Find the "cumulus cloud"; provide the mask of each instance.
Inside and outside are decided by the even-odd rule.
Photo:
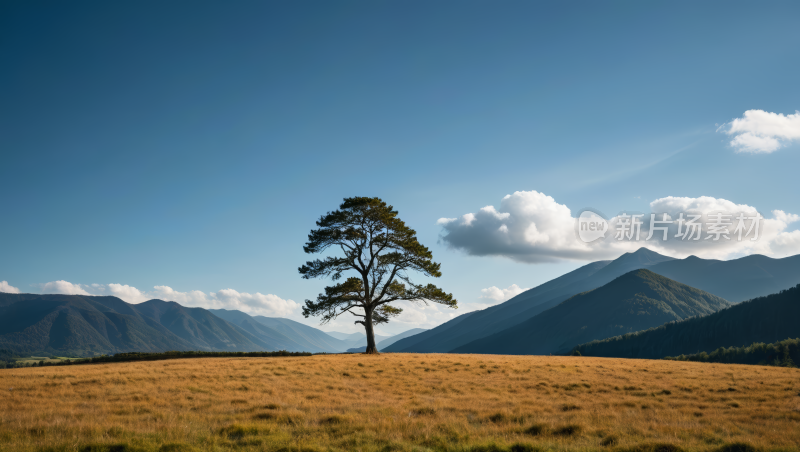
[[[472,255],[485,256],[492,255],[508,257],[523,262],[549,262],[565,259],[574,259],[579,260],[596,258],[598,254],[597,249],[589,247],[577,240],[575,233],[575,221],[568,207],[558,203],[551,197],[536,191],[519,191],[503,197],[498,208],[491,206],[482,207],[477,213],[468,213],[458,218],[444,218],[437,221],[443,228],[442,241],[452,248],[463,250]],[[620,246],[621,250],[617,254],[626,251],[625,246]],[[610,256],[614,253],[606,253]]]
[[[9,293],[20,293],[19,289],[10,285],[7,281],[0,281],[0,292]]]
[[[146,301],[153,298],[148,296],[134,287],[127,285],[112,283],[106,286],[109,293],[112,295],[131,303],[138,303]]]
[[[480,298],[486,299],[490,299],[501,302],[509,299],[521,293],[530,289],[531,288],[520,288],[517,284],[513,284],[504,290],[494,286],[480,290],[482,294]]]
[[[232,289],[223,289],[212,295],[219,299],[225,304],[231,306],[238,306],[236,309],[247,311],[268,312],[274,315],[281,316],[285,316],[290,314],[298,307],[297,303],[291,300],[285,300],[275,295],[258,293],[252,294],[238,292]]]
[[[741,241],[734,232],[738,225],[737,216],[752,218],[759,214],[755,207],[713,197],[663,197],[650,202],[650,213],[641,213],[638,240],[635,235],[618,240],[618,235],[624,224],[634,213],[623,213],[608,219],[609,229],[604,237],[590,244],[584,243],[576,232],[577,219],[567,206],[558,203],[551,197],[535,191],[520,191],[504,197],[497,208],[488,206],[456,218],[445,218],[438,221],[442,228],[441,241],[450,247],[478,256],[503,256],[517,261],[533,263],[563,260],[590,260],[611,259],[644,246],[658,252],[676,257],[683,257],[693,254],[707,258],[725,259],[755,253],[778,257],[800,253],[800,231],[788,231],[790,225],[800,220],[800,216],[779,210],[771,211],[771,217],[758,220],[758,239],[753,241],[754,230],[747,234],[751,221],[745,221],[746,229]],[[697,215],[699,241],[676,237],[679,233],[681,214],[685,220]],[[727,215],[729,238],[714,240],[713,226],[718,214]],[[655,220],[672,220],[672,224],[651,223],[651,214],[656,214]],[[667,227],[667,240],[663,240],[663,232],[658,227]],[[488,288],[486,294],[500,294]],[[655,234],[650,237],[651,225]]]
[[[203,292],[198,290],[194,290],[186,292],[180,292],[173,289],[170,286],[154,286],[155,290],[153,294],[155,298],[167,301],[174,301],[185,306],[201,307],[202,306],[214,308],[219,307],[214,304],[219,302]]]
[[[401,301],[392,304],[404,310],[393,322],[398,326],[403,326],[399,329],[424,328],[432,328],[448,321],[471,310],[462,305],[457,310],[433,303],[429,303],[425,305],[413,302]]]
[[[108,284],[92,284],[88,285],[76,284],[61,280],[47,283],[40,285],[42,293],[52,293],[78,295],[112,295],[130,303],[139,303],[153,299],[160,299],[166,301],[174,301],[189,307],[199,307],[215,309],[234,309],[255,315],[278,316],[287,316],[293,313],[300,305],[292,300],[286,300],[272,294],[251,293],[244,293],[231,289],[225,289],[207,294],[198,290],[183,292],[177,291],[168,286],[154,286],[153,291],[142,291],[133,286],[114,283]]]
[[[658,199],[650,203],[650,212],[657,212],[657,220],[666,212],[668,219],[678,219],[683,212],[685,219],[690,215],[698,215],[700,225],[700,240],[674,239],[680,225],[674,223],[668,227],[668,240],[660,243],[660,248],[674,256],[696,255],[707,258],[726,259],[752,254],[761,254],[776,257],[783,257],[800,253],[800,248],[793,240],[800,235],[800,231],[787,231],[791,224],[800,220],[800,216],[779,210],[773,210],[770,218],[763,218],[758,224],[758,236],[755,241],[755,224],[750,235],[746,235],[752,223],[745,219],[761,215],[755,207],[744,204],[738,204],[728,200],[704,196],[696,198],[682,197],[667,197]],[[716,236],[710,226],[719,220],[718,214],[729,215],[730,224],[727,228],[729,240],[720,235],[719,240],[713,240]],[[739,216],[743,217],[742,239],[740,241],[736,230]]]
[[[75,284],[62,280],[45,283],[41,285],[41,290],[43,293],[73,295],[92,295],[86,290],[85,290],[81,284]]]
[[[800,140],[800,112],[797,111],[793,114],[786,115],[758,110],[747,110],[741,118],[737,118],[717,129],[733,137],[730,143],[738,152],[761,153],[771,153],[787,145],[796,140]]]

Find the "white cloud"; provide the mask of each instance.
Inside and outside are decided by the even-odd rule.
[[[668,213],[668,218],[677,219],[680,213],[700,215],[703,224],[700,241],[674,239],[678,226],[674,225],[670,226],[668,241],[662,243],[661,248],[671,255],[678,257],[694,254],[704,258],[727,259],[752,254],[762,254],[775,257],[783,257],[800,253],[800,248],[792,243],[791,238],[796,233],[786,231],[790,224],[800,220],[800,216],[779,210],[772,210],[772,218],[764,218],[759,225],[759,236],[757,240],[752,240],[754,233],[745,238],[744,234],[748,231],[743,231],[743,238],[740,242],[734,232],[738,222],[736,218],[740,213],[745,216],[755,216],[759,214],[756,208],[745,204],[737,204],[728,200],[710,197],[689,198],[685,197],[664,197],[650,203],[651,212],[658,213],[657,218],[661,217],[660,213]],[[731,214],[729,232],[730,240],[709,240],[708,223],[716,220],[708,215],[718,213]],[[748,228],[750,223],[744,223]]]
[[[401,322],[416,325],[423,325],[428,323],[428,317],[424,311],[425,309],[422,307],[414,306],[405,306],[400,316],[396,319]],[[435,310],[438,311],[438,308]]]
[[[41,285],[41,290],[43,293],[72,295],[92,295],[85,290],[81,284],[73,284],[63,280],[62,280],[45,283]]]
[[[134,287],[128,285],[124,285],[113,283],[107,285],[107,289],[110,294],[131,303],[138,303],[146,301],[153,298],[148,296]]]
[[[285,300],[275,295],[258,293],[252,294],[238,292],[232,289],[219,290],[216,294],[210,294],[230,306],[239,306],[235,309],[246,311],[266,312],[276,316],[286,316],[292,313],[298,307],[297,303],[291,300]]]
[[[160,299],[166,301],[174,301],[189,307],[199,307],[215,309],[233,309],[240,310],[249,314],[271,316],[287,316],[295,312],[300,305],[292,300],[285,300],[273,294],[249,293],[242,293],[232,289],[224,289],[214,293],[207,293],[197,290],[185,292],[179,292],[168,286],[155,286],[153,291],[142,291],[133,286],[114,283],[108,284],[93,284],[89,285],[75,284],[63,280],[46,283],[41,285],[41,292],[78,295],[112,295],[130,303],[139,303],[153,299]]]
[[[414,328],[424,328],[429,329],[448,321],[457,316],[473,310],[464,308],[460,303],[459,309],[454,309],[431,302],[426,305],[414,302],[403,301],[391,303],[397,307],[403,309],[403,312],[388,325],[394,323],[395,328],[402,330]]]
[[[177,291],[168,286],[154,286],[155,291],[153,298],[169,301],[174,301],[185,306],[202,307],[220,308],[223,306],[218,306],[218,300],[212,298],[201,291],[197,290],[182,292]]]
[[[706,258],[726,259],[755,253],[776,257],[781,257],[800,253],[800,231],[788,231],[791,224],[800,220],[800,216],[779,210],[773,211],[771,217],[760,220],[758,241],[751,241],[753,233],[739,242],[732,233],[737,224],[736,216],[740,213],[753,217],[758,213],[755,207],[711,197],[666,197],[657,199],[650,203],[650,212],[656,214],[659,221],[665,212],[669,221],[678,219],[680,213],[701,215],[701,239],[697,241],[676,239],[678,224],[669,225],[667,241],[661,241],[662,234],[656,230],[653,238],[647,241],[650,225],[650,213],[643,214],[640,240],[615,240],[620,216],[609,218],[609,229],[605,236],[590,245],[583,243],[576,234],[576,219],[568,207],[558,203],[551,197],[535,191],[505,195],[497,209],[491,206],[480,209],[477,213],[439,222],[443,229],[441,240],[450,247],[478,256],[503,256],[517,261],[534,263],[562,260],[581,260],[588,261],[615,258],[622,254],[645,246],[657,252],[675,257],[683,257],[693,254]],[[709,235],[708,223],[713,219],[708,215],[717,212],[731,214],[729,227],[731,240],[705,240]]]
[[[487,299],[491,299],[497,301],[505,301],[525,291],[529,290],[529,288],[520,288],[517,284],[513,284],[504,290],[494,286],[480,290],[482,294],[480,298]]]
[[[441,238],[448,246],[465,251],[469,254],[481,256],[490,255],[504,256],[523,262],[550,262],[562,259],[592,259],[598,257],[597,249],[588,247],[577,239],[574,231],[575,221],[568,207],[558,203],[551,197],[536,191],[519,191],[502,198],[499,208],[489,206],[482,208],[475,214],[469,213],[455,219],[438,221],[444,230]],[[609,257],[614,254],[619,255],[628,249],[622,249],[603,255]]]
[[[737,118],[717,129],[734,136],[730,143],[738,152],[761,153],[771,153],[789,144],[795,140],[800,140],[800,112],[796,111],[795,114],[786,115],[758,110],[747,110],[741,118]]]
[[[10,285],[7,281],[0,281],[0,292],[7,293],[20,293],[19,289]]]

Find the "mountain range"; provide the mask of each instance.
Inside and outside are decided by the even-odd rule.
[[[564,354],[580,343],[646,329],[672,321],[713,313],[732,304],[722,298],[677,282],[644,269],[629,272],[599,288],[576,295],[530,319],[504,331],[469,343],[455,349],[453,353],[532,354]]]
[[[695,348],[668,349],[665,343],[680,341],[674,338],[654,340],[661,333],[631,334],[641,330],[659,331],[659,325],[694,325],[695,319],[715,318],[731,311],[731,304],[766,295],[800,284],[800,255],[781,259],[753,255],[729,261],[701,259],[694,256],[678,260],[643,248],[610,261],[593,262],[518,295],[508,301],[486,309],[463,314],[431,330],[414,329],[392,337],[375,336],[379,350],[387,352],[439,352],[533,354],[565,353],[582,343],[580,350],[605,356],[663,357],[659,354],[692,354],[702,347],[743,345],[758,340],[783,340],[787,337],[760,336],[746,328],[747,316],[736,322],[726,320],[727,333],[720,333],[725,340],[704,342],[699,340],[685,342]],[[361,351],[367,342],[363,333],[329,333],[288,319],[249,315],[241,311],[187,307],[159,299],[133,305],[111,296],[11,294],[0,292],[0,348],[22,354],[40,352],[83,355],[106,354],[132,351],[155,352],[170,350],[245,351],[279,350],[333,353]],[[751,314],[763,328],[770,328],[770,318]],[[590,345],[611,337],[617,338],[604,345]]]
[[[637,252],[627,253],[612,261],[598,261],[583,266],[573,271],[520,294],[501,304],[462,315],[430,330],[396,342],[383,350],[389,352],[434,352],[443,353],[459,350],[469,343],[501,332],[527,321],[548,310],[575,295],[598,288],[633,270],[646,269],[685,285],[705,291],[733,303],[774,293],[800,283],[800,255],[779,259],[774,259],[760,255],[753,255],[728,261],[704,259],[693,256],[682,259],[674,259],[641,247]]]
[[[19,354],[42,353],[79,355],[84,356],[125,352],[160,352],[172,350],[235,351],[272,351],[277,350],[340,353],[360,343],[358,337],[347,341],[335,338],[315,328],[288,319],[252,316],[240,311],[213,310],[185,307],[175,302],[152,300],[137,304],[129,304],[118,298],[108,296],[14,294],[0,293],[0,348]]]

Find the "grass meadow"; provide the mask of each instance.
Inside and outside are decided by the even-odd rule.
[[[18,451],[189,451],[193,450],[402,451],[425,450],[523,451],[540,450],[567,451],[619,450],[652,451],[771,451],[800,449],[800,369],[665,361],[559,357],[423,354],[386,354],[378,355],[326,355],[286,358],[212,358],[0,370],[0,449]]]

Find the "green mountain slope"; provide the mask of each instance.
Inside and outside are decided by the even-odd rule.
[[[647,330],[594,342],[585,343],[577,347],[581,354],[591,356],[637,358],[659,358],[704,352],[710,352],[721,347],[743,347],[757,342],[772,343],[786,339],[800,337],[800,284],[790,289],[771,295],[744,302],[704,317],[688,319],[678,322],[669,323]]]
[[[201,308],[188,308],[177,303],[154,299],[133,306],[133,308],[143,316],[155,320],[174,334],[202,350],[229,351],[273,351],[278,350],[274,346],[222,319],[205,309]]]
[[[113,297],[95,297],[67,295],[0,294],[0,348],[26,353],[43,351],[50,352],[66,352],[80,354],[113,353],[127,351],[141,351],[154,352],[178,349],[198,349],[190,343],[172,334],[169,330],[152,319],[144,318],[136,312],[118,305],[120,312],[106,304],[113,306],[122,301]]]
[[[419,335],[395,343],[384,350],[395,352],[447,352],[469,342],[513,327],[555,306],[574,295],[597,288],[632,270],[645,268],[679,282],[708,292],[735,303],[754,297],[767,295],[800,283],[800,255],[775,260],[758,254],[728,261],[709,260],[693,257],[677,260],[642,248],[633,253],[627,253],[612,261],[601,261],[589,264],[519,295],[504,303],[459,317]]]
[[[564,353],[581,343],[645,329],[671,321],[693,316],[709,314],[731,305],[725,299],[671,280],[645,269],[630,272],[597,289],[576,295],[548,310],[516,326],[494,335],[477,340],[451,351],[456,353],[532,354]]]
[[[446,352],[482,337],[486,337],[514,326],[541,313],[576,294],[597,288],[630,271],[641,268],[647,268],[674,259],[643,248],[635,252],[624,254],[613,261],[599,261],[588,264],[564,275],[527,291],[501,304],[473,313],[468,317],[459,317],[426,332],[408,339],[399,341],[384,350],[393,352]]]
[[[172,350],[234,351],[258,351],[279,349],[255,335],[216,316],[203,308],[186,308],[177,303],[154,300],[139,304],[129,304],[115,297],[68,295],[0,294],[0,348],[19,353],[33,353],[37,352],[86,355],[128,352],[162,352]]]
[[[323,352],[331,352],[326,348],[319,348],[304,340],[296,340],[291,331],[284,330],[284,332],[278,331],[260,322],[253,317],[241,311],[235,310],[211,309],[209,312],[243,329],[282,350],[291,351],[306,351],[314,353]]]

